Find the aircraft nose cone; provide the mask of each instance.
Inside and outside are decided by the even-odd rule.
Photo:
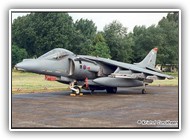
[[[36,64],[35,60],[26,60],[28,61],[23,61],[15,65],[15,67],[17,70],[24,71],[31,71],[35,70],[39,67],[37,63]]]
[[[15,68],[18,70],[25,71],[25,70],[27,67],[26,63],[25,65],[24,62],[21,62],[17,64],[16,63]]]

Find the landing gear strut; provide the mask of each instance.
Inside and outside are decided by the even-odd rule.
[[[146,94],[146,84],[144,82],[143,85],[142,94]]]
[[[76,86],[75,85],[72,89],[72,92],[78,95],[79,95],[81,91],[80,87]]]
[[[94,89],[91,90],[91,96],[94,92]]]
[[[142,89],[142,94],[145,94],[146,93],[146,89]]]
[[[71,81],[69,88],[72,90],[72,94],[70,95],[74,96],[79,95],[83,95],[81,93],[81,89],[78,85],[77,87],[77,83],[75,79],[72,83]]]

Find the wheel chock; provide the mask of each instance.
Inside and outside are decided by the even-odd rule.
[[[70,96],[76,96],[76,94],[72,93],[71,92]]]

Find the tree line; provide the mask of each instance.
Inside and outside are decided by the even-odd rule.
[[[69,50],[77,54],[89,55],[102,57],[109,58],[120,61],[129,63],[140,62],[147,54],[152,48],[157,47],[159,51],[157,59],[157,64],[161,64],[161,66],[168,64],[178,66],[179,32],[179,25],[178,12],[174,13],[169,13],[159,21],[157,25],[153,25],[148,27],[144,26],[135,26],[132,32],[127,33],[127,27],[124,27],[120,22],[115,20],[104,27],[103,31],[99,32],[97,31],[97,27],[92,20],[85,19],[81,19],[74,22],[72,18],[68,13],[51,12],[45,12],[41,13],[35,12],[25,16],[19,17],[13,21],[12,26],[12,68],[17,63],[21,61],[25,58],[36,58],[50,50],[56,48],[64,48]]]

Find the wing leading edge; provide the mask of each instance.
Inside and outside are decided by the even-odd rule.
[[[142,73],[148,76],[156,76],[160,79],[165,79],[165,78],[169,79],[173,79],[175,77],[168,75],[159,72],[152,66],[155,66],[156,56],[157,52],[157,48],[153,48],[149,53],[140,63],[130,64],[117,61],[104,58],[98,57],[89,56],[81,55],[79,57],[91,60],[96,62],[100,62],[105,64],[115,66],[123,69],[132,71],[134,73]],[[146,61],[148,65],[146,67]]]

